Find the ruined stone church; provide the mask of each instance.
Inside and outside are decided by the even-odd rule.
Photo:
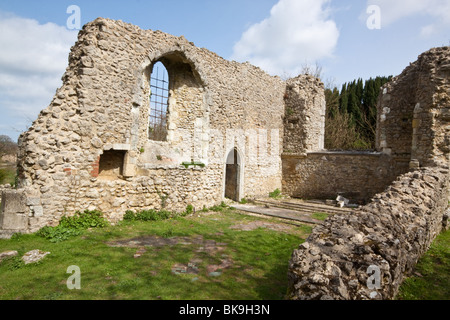
[[[237,201],[245,197],[266,196],[278,187],[287,195],[311,198],[335,197],[339,193],[354,199],[366,199],[383,190],[399,175],[408,171],[412,159],[424,167],[439,161],[448,163],[449,147],[448,129],[444,124],[448,119],[448,70],[441,60],[448,59],[448,48],[437,49],[424,55],[421,62],[401,79],[394,79],[384,90],[380,99],[377,138],[378,153],[330,152],[324,151],[325,111],[324,87],[320,80],[306,75],[285,81],[267,74],[251,64],[228,61],[205,49],[197,47],[183,37],[176,37],[159,31],[145,30],[123,22],[100,18],[84,26],[69,56],[69,65],[62,78],[63,82],[49,105],[27,131],[20,136],[18,191],[22,189],[27,209],[23,212],[23,229],[35,230],[45,225],[57,223],[61,216],[85,209],[100,209],[113,221],[118,221],[127,209],[160,208],[163,199],[168,210],[184,210],[189,203],[198,208],[216,204],[227,197]],[[158,72],[167,76],[158,80]]]
[[[301,198],[334,198],[339,194],[356,201],[361,200],[369,202],[371,198],[384,192],[398,177],[420,168],[438,168],[446,172],[439,191],[440,209],[435,219],[442,219],[449,196],[448,190],[450,155],[450,47],[435,48],[424,53],[401,74],[383,87],[379,98],[376,152],[337,152],[324,150],[325,118],[326,107],[323,83],[310,75],[302,75],[286,81],[268,74],[251,64],[225,60],[207,49],[197,47],[183,37],[177,37],[158,31],[147,30],[119,21],[99,18],[83,27],[69,55],[69,63],[59,88],[49,106],[42,111],[29,129],[20,136],[19,143],[17,190],[3,192],[0,216],[0,229],[4,232],[34,232],[46,225],[56,225],[63,215],[70,215],[78,211],[98,209],[112,222],[121,221],[126,210],[161,209],[183,211],[188,204],[198,209],[215,205],[227,198],[234,200],[263,197],[278,188],[286,195]],[[427,181],[432,192],[438,192],[434,183]]]

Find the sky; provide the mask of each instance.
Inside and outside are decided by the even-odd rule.
[[[0,135],[8,135],[16,142],[20,133],[26,130],[37,117],[40,111],[49,105],[56,91],[62,84],[61,78],[68,64],[68,55],[77,38],[78,30],[73,29],[99,17],[114,19],[134,24],[143,29],[159,30],[178,36],[183,35],[197,46],[211,50],[226,59],[242,62],[248,61],[272,75],[278,75],[284,79],[297,76],[306,67],[320,67],[322,80],[326,85],[340,88],[343,83],[359,78],[365,80],[371,77],[397,75],[423,52],[435,47],[450,45],[450,0],[166,0],[162,1],[146,0],[109,1],[99,0],[14,0],[0,0]],[[74,4],[79,11],[71,10]]]

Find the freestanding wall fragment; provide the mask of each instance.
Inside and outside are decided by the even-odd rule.
[[[324,149],[325,124],[326,104],[323,84],[319,79],[309,75],[302,75],[288,80],[286,86],[285,102],[284,133],[284,152],[290,154],[296,154],[316,151],[320,151]]]
[[[442,229],[448,203],[450,177],[448,168],[437,167],[420,169],[403,175],[384,192],[376,196],[371,203],[349,214],[338,214],[327,219],[323,226],[316,227],[306,241],[293,253],[289,266],[289,298],[302,300],[319,299],[354,300],[367,299],[393,299],[397,293],[399,286],[407,275],[411,273],[420,256],[425,253],[432,241]],[[371,277],[374,270],[378,271],[379,287],[374,289]]]
[[[421,166],[435,166],[438,162],[450,164],[450,72],[450,46],[432,49],[420,55],[416,61],[406,68],[399,76],[395,77],[382,88],[382,93],[379,98],[377,114],[378,118],[377,133],[377,149],[392,156],[398,163],[399,168],[402,162],[406,164],[413,160]]]

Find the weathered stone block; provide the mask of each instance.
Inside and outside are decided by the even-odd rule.
[[[1,207],[1,211],[4,213],[25,213],[28,211],[26,195],[23,191],[10,190],[12,191],[4,191],[2,195]]]
[[[0,229],[7,230],[15,230],[19,231],[26,230],[28,227],[28,215],[26,214],[10,213],[3,213],[1,218],[0,221]]]
[[[7,230],[26,230],[28,227],[28,215],[29,209],[26,203],[26,197],[24,193],[19,191],[7,191],[3,192],[2,197],[2,201],[0,211],[0,229]]]
[[[33,250],[26,253],[24,255],[22,258],[25,264],[35,263],[43,259],[46,255],[50,254],[50,252],[46,252],[36,249],[37,250]]]
[[[40,198],[38,197],[27,197],[26,205],[27,204],[29,206],[36,206],[40,205]]]
[[[0,255],[0,262],[5,259],[17,256],[18,254],[18,252],[14,250],[10,250],[10,251],[1,252]]]
[[[44,213],[43,208],[42,206],[33,206],[34,216],[35,217],[39,217],[43,216]]]

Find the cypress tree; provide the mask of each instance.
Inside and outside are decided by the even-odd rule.
[[[340,96],[339,92],[337,88],[332,89],[334,90],[329,89],[325,89],[326,107],[327,112],[327,116],[331,118],[335,118],[336,114],[339,112]]]
[[[364,87],[363,80],[360,78],[359,78],[356,84],[356,86],[355,91],[359,106],[362,102],[362,100],[364,92]]]
[[[340,106],[340,109],[341,113],[345,113],[347,112],[348,98],[347,87],[347,83],[344,83],[341,90],[339,102]]]

